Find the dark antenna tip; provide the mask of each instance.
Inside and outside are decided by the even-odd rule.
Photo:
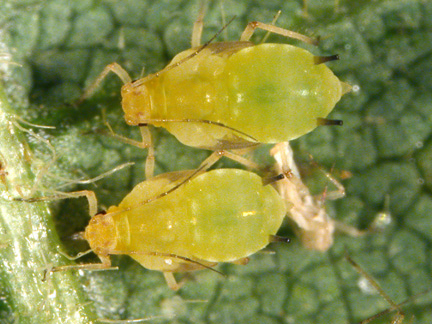
[[[342,126],[343,124],[343,120],[331,119],[321,118],[317,118],[317,125],[320,126]]]
[[[272,242],[277,242],[290,243],[292,239],[288,238],[275,235],[270,235],[269,237],[269,241]]]
[[[314,56],[314,64],[316,65],[324,63],[331,61],[339,60],[340,58],[338,54],[334,54],[336,55],[326,56]]]

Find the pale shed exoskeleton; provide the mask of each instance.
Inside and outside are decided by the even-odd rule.
[[[322,251],[326,251],[332,246],[334,233],[337,230],[348,234],[352,236],[358,236],[363,235],[369,231],[362,231],[336,221],[327,214],[324,204],[324,199],[335,199],[342,198],[345,194],[345,190],[343,186],[328,173],[324,173],[327,177],[337,188],[337,190],[325,193],[325,197],[316,197],[312,196],[309,190],[302,180],[299,172],[294,160],[293,152],[288,142],[277,143],[271,150],[270,154],[275,158],[276,162],[275,168],[277,172],[285,175],[284,179],[282,179],[275,184],[280,194],[286,200],[288,211],[288,217],[295,223],[297,232],[304,246],[310,249]]]

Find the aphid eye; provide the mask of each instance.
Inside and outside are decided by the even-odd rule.
[[[317,125],[320,126],[342,126],[343,124],[343,120],[337,120],[322,118],[317,118]]]

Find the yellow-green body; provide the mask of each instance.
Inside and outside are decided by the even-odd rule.
[[[85,236],[94,252],[100,256],[105,257],[111,254],[127,254],[147,268],[167,272],[194,270],[203,267],[195,263],[188,261],[185,258],[210,266],[218,262],[232,262],[246,257],[262,249],[269,243],[270,235],[276,234],[286,213],[286,208],[283,200],[271,185],[263,186],[261,178],[252,172],[232,169],[220,169],[203,173],[182,184],[193,172],[183,171],[164,174],[138,184],[124,199],[119,205],[110,207],[106,214],[94,216],[86,230]],[[179,187],[165,195],[163,194],[180,184]]]
[[[214,149],[240,148],[260,143],[275,143],[290,140],[308,133],[317,126],[317,118],[324,118],[329,114],[346,90],[345,86],[325,64],[315,64],[314,55],[301,48],[285,44],[268,44],[254,45],[249,42],[224,42],[211,44],[197,55],[185,60],[172,69],[124,85],[122,89],[122,103],[127,123],[131,125],[148,124],[164,127],[186,145],[203,148]],[[177,55],[169,65],[175,64],[196,52],[197,49],[190,49]]]

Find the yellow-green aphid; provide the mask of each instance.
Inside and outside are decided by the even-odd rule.
[[[344,92],[343,85],[328,67],[322,64],[315,64],[314,56],[306,50],[288,44],[266,44],[254,45],[248,41],[210,44],[197,55],[157,77],[151,76],[122,86],[122,103],[127,123],[131,125],[150,124],[164,127],[186,145],[210,149],[224,149],[243,147],[258,143],[273,143],[291,140],[307,133],[316,127],[318,118],[324,118],[329,114]],[[170,64],[174,64],[196,52],[197,48],[178,54]],[[168,122],[164,120],[190,120],[183,123]],[[198,122],[198,121],[209,121],[214,123]]]
[[[130,256],[146,268],[163,272],[169,286],[174,289],[178,288],[172,272],[196,270],[214,266],[219,262],[232,262],[241,263],[250,255],[264,248],[271,240],[278,230],[286,213],[284,201],[271,185],[263,185],[262,178],[251,172],[233,169],[218,169],[192,177],[194,171],[182,171],[163,174],[138,184],[123,200],[119,205],[110,207],[107,212],[93,217],[85,231],[85,238],[89,243],[92,250],[98,255],[102,262],[101,268],[110,267],[110,254],[125,254]]]
[[[142,147],[151,147],[151,137],[145,126],[150,125],[165,128],[186,145],[214,150],[236,149],[253,146],[262,143],[276,143],[294,139],[311,131],[330,113],[343,94],[350,90],[350,86],[340,81],[327,66],[321,63],[336,59],[338,56],[322,57],[315,56],[303,48],[285,44],[264,44],[256,45],[249,41],[256,28],[311,43],[315,42],[309,37],[271,25],[258,22],[252,22],[248,24],[239,41],[200,44],[204,12],[203,8],[193,28],[192,41],[192,48],[178,54],[166,68],[139,80],[133,81],[125,70],[116,63],[108,65],[92,86],[88,88],[83,98],[89,96],[104,77],[111,71],[117,74],[124,83],[121,91],[123,108],[126,122],[130,125],[142,126],[143,143],[136,144]]]

